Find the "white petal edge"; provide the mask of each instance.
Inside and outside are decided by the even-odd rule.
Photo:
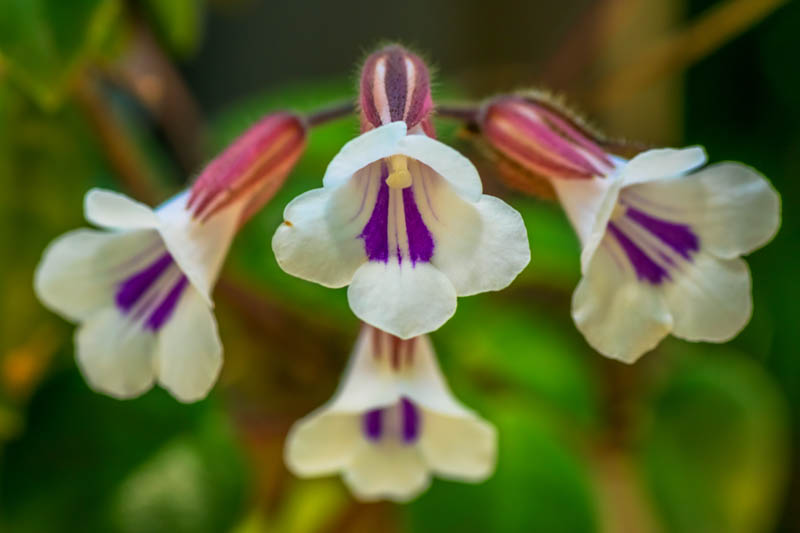
[[[708,160],[705,151],[701,146],[695,146],[679,149],[665,148],[648,150],[635,156],[620,169],[622,184],[626,186],[660,179],[680,176],[688,173],[704,164]]]
[[[356,271],[352,281],[348,288],[348,300],[353,313],[363,321],[403,339],[407,339],[436,330],[448,320],[456,311],[456,291],[449,279],[440,271],[429,263],[419,262],[413,266],[406,260],[400,266],[393,259],[386,262],[367,262]]]
[[[420,336],[413,341],[412,365],[399,371],[392,368],[390,362],[391,358],[389,342],[384,339],[379,343],[374,342],[373,337],[376,333],[374,329],[365,327],[360,334],[339,388],[327,408],[332,412],[341,413],[361,413],[373,409],[395,405],[404,396],[426,409],[445,415],[458,417],[473,416],[472,412],[459,403],[454,397],[448,386],[440,369],[429,336]],[[376,343],[383,352],[376,354],[374,351]]]
[[[437,240],[432,264],[444,272],[453,284],[459,296],[467,296],[489,291],[497,291],[506,288],[528,264],[531,256],[529,242],[524,222],[519,212],[498,198],[483,194],[477,203],[468,205],[474,206],[475,216],[473,220],[458,220],[458,224],[452,225],[450,233]],[[452,235],[456,232],[471,233],[474,235]]]
[[[592,347],[603,355],[628,363],[634,362],[643,354],[651,350],[672,330],[673,320],[659,287],[638,281],[622,251],[608,237],[597,250],[584,276],[573,293],[572,304],[572,315],[577,327]]]
[[[148,206],[119,193],[103,189],[93,188],[87,192],[84,198],[84,210],[86,219],[93,224],[110,229],[152,229],[158,225],[158,221],[152,209]]]
[[[291,472],[300,477],[314,477],[334,474],[345,468],[350,462],[353,456],[363,443],[363,436],[361,430],[361,416],[357,414],[334,413],[325,408],[321,408],[296,422],[288,434],[284,450],[284,461]]]
[[[133,398],[140,395],[150,389],[155,378],[154,363],[154,356],[156,341],[155,335],[142,327],[141,323],[133,323],[116,308],[110,307],[98,312],[79,327],[75,334],[76,358],[80,369],[90,387],[99,392],[121,399]]]
[[[78,321],[88,318],[102,308],[113,305],[116,286],[115,270],[130,257],[159,239],[156,232],[147,230],[115,233],[101,230],[79,229],[67,233],[57,238],[48,245],[35,271],[34,288],[38,298],[45,306],[71,321]]]
[[[621,175],[617,172],[606,177],[596,177],[588,180],[580,179],[555,179],[551,180],[559,200],[580,240],[582,247],[580,259],[582,275],[586,275],[590,263],[606,232],[606,227],[616,205],[622,185]]]
[[[470,160],[454,149],[436,140],[423,135],[408,135],[401,139],[397,146],[396,153],[402,154],[417,160],[427,165],[449,182],[460,196],[468,201],[476,202],[482,198],[482,183],[477,170]]]
[[[458,481],[479,482],[489,477],[495,469],[497,454],[497,436],[495,428],[484,420],[473,416],[457,417],[443,415],[423,409],[422,428],[418,444],[427,464],[437,475]]]
[[[355,172],[373,162],[396,153],[399,141],[407,135],[407,124],[403,121],[397,121],[379,127],[362,134],[344,145],[328,165],[323,180],[323,188],[334,188],[340,186],[350,179]]]
[[[665,289],[665,298],[674,320],[673,335],[690,341],[725,342],[736,336],[747,325],[752,313],[751,278],[747,263],[741,259],[720,259],[710,254],[701,251],[683,271],[674,275],[674,281],[668,283]]]
[[[239,224],[241,212],[246,203],[245,199],[229,206],[217,213],[206,221],[201,222],[194,219],[186,207],[189,191],[185,191],[171,199],[157,209],[158,229],[172,257],[209,306],[213,306],[211,294]]]
[[[739,163],[725,162],[709,166],[693,174],[681,178],[655,181],[629,188],[630,194],[645,201],[642,208],[650,214],[668,220],[689,224],[700,238],[701,246],[720,257],[731,258],[750,252],[765,245],[774,237],[780,227],[780,196],[765,177],[754,169]]]
[[[308,191],[293,199],[284,209],[284,221],[275,232],[272,241],[272,248],[279,266],[286,272],[296,277],[332,288],[340,288],[350,283],[356,270],[367,260],[363,241],[357,237],[364,226],[353,226],[342,216],[346,201],[360,202],[361,198],[353,195],[355,184],[348,184],[334,190],[323,188]]]
[[[386,499],[398,502],[407,502],[426,490],[430,483],[430,473],[422,458],[418,449],[414,446],[407,446],[391,442],[376,444],[364,443],[354,456],[350,465],[345,469],[343,477],[345,482],[357,498],[363,501],[372,501]]]
[[[157,356],[158,382],[178,400],[185,403],[197,401],[204,398],[216,382],[223,363],[221,343],[215,318],[206,302],[194,287],[187,285],[172,314],[158,333]]]

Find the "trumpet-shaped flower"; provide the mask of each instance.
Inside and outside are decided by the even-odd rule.
[[[492,426],[459,403],[451,394],[440,371],[428,336],[402,340],[366,325],[360,334],[343,381],[338,391],[329,403],[297,422],[286,439],[285,460],[291,471],[303,478],[341,473],[345,482],[357,497],[364,500],[388,499],[402,501],[410,500],[428,487],[432,473],[445,478],[470,482],[481,482],[493,472],[496,459],[496,432]]]
[[[75,337],[77,361],[88,383],[96,390],[120,398],[136,397],[158,382],[181,401],[195,401],[205,396],[215,381],[222,363],[222,349],[212,308],[211,292],[236,230],[272,195],[300,154],[305,141],[304,127],[297,118],[284,113],[264,118],[207,167],[190,191],[182,192],[155,210],[120,194],[95,188],[87,193],[84,206],[87,220],[104,230],[79,229],[59,237],[46,249],[35,274],[35,289],[42,303],[69,320],[81,323]]]
[[[690,341],[724,342],[736,335],[748,322],[752,312],[750,272],[740,256],[765,245],[776,233],[780,222],[780,197],[765,178],[755,170],[739,163],[727,162],[704,167],[706,156],[701,147],[647,150],[628,161],[605,151],[586,129],[544,102],[517,97],[496,99],[483,110],[482,123],[483,133],[493,146],[527,168],[549,178],[582,244],[581,267],[583,277],[573,295],[572,315],[578,328],[598,352],[629,363],[656,346],[668,333]]]
[[[480,177],[471,162],[453,149],[433,139],[429,121],[430,97],[425,64],[399,47],[390,47],[368,58],[362,80],[362,121],[365,133],[345,145],[327,167],[322,187],[296,197],[285,209],[284,222],[275,233],[272,245],[279,265],[289,274],[330,287],[348,286],[348,299],[353,312],[363,321],[404,339],[434,331],[455,313],[456,297],[505,288],[529,262],[530,254],[525,226],[518,212],[499,199],[483,194]]]

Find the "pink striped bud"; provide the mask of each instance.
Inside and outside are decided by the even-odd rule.
[[[370,55],[363,66],[360,85],[360,100],[362,132],[396,121],[404,120],[409,130],[420,124],[427,134],[433,138],[433,131],[429,116],[433,108],[433,103],[430,88],[430,76],[426,65],[419,57],[398,45],[390,45]]]
[[[242,222],[246,221],[270,199],[281,186],[305,148],[307,137],[306,125],[300,117],[287,112],[279,112],[264,117],[236,140],[204,169],[192,187],[187,206],[195,219],[206,220],[222,209],[240,200],[247,200],[242,215]]]
[[[595,136],[568,114],[542,99],[524,96],[504,95],[488,102],[481,110],[479,123],[483,136],[494,148],[526,169],[548,178],[588,178],[605,175],[614,169],[614,164]]]

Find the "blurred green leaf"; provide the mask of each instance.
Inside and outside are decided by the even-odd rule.
[[[205,5],[205,0],[145,0],[146,9],[157,29],[169,48],[175,53],[180,56],[186,57],[195,51],[200,41]]]
[[[230,430],[212,399],[190,405],[180,404],[162,390],[155,390],[136,400],[118,401],[91,391],[74,367],[58,374],[37,393],[28,410],[28,426],[35,429],[8,443],[3,457],[4,465],[0,479],[0,530],[18,533],[56,533],[80,530],[109,532],[158,531],[162,529],[136,529],[162,521],[173,528],[167,531],[206,531],[209,523],[222,530],[233,523],[243,503],[245,482],[243,462]],[[178,516],[188,509],[197,516]],[[197,514],[205,520],[198,525]]]
[[[563,429],[571,431],[586,431],[598,424],[597,387],[585,358],[594,354],[587,353],[571,328],[564,328],[562,320],[555,319],[536,307],[534,302],[525,307],[490,295],[480,295],[459,301],[459,312],[435,335],[436,345],[449,378],[457,393],[463,383],[464,390],[472,390],[476,400],[488,394],[503,396],[522,405],[531,406],[549,414]]]
[[[691,347],[675,342],[685,353],[667,382],[654,395],[649,425],[645,426],[642,445],[642,460],[656,503],[671,531],[688,532],[723,531],[733,533],[771,531],[778,495],[783,487],[787,462],[786,434],[787,416],[784,403],[772,381],[760,366],[751,360],[725,348]]]
[[[492,402],[488,417],[498,427],[499,441],[499,453],[497,471],[488,481],[478,485],[456,483],[436,480],[431,489],[408,507],[411,530],[419,533],[449,531],[467,533],[540,531],[551,533],[588,533],[596,530],[588,468],[569,444],[558,436],[558,430],[532,408],[502,400]]]
[[[191,533],[228,530],[241,513],[245,496],[245,474],[243,460],[228,419],[220,411],[210,410],[203,418],[199,427],[192,432],[172,440],[122,481],[111,506],[116,529],[121,533]]]
[[[121,0],[4,0],[0,5],[0,56],[9,75],[37,100],[43,108],[52,109],[58,105],[73,73],[103,45],[121,9]]]

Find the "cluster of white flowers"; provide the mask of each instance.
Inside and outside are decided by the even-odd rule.
[[[458,402],[446,386],[428,336],[455,314],[457,297],[506,288],[530,262],[530,248],[521,214],[500,199],[483,194],[479,175],[470,160],[435,139],[428,72],[422,60],[400,47],[390,46],[368,57],[362,72],[360,103],[362,134],[344,146],[328,165],[320,187],[298,196],[288,206],[271,243],[279,265],[289,274],[330,287],[345,287],[352,312],[365,323],[339,391],[329,403],[297,423],[286,440],[286,464],[300,477],[339,473],[359,498],[406,500],[428,487],[431,473],[464,481],[481,481],[492,473],[496,458],[495,428]],[[474,116],[484,139],[503,156],[550,180],[582,243],[582,278],[573,297],[573,320],[591,345],[602,354],[631,363],[670,333],[689,340],[723,342],[742,330],[751,315],[750,274],[740,256],[768,243],[779,227],[779,196],[755,170],[734,162],[701,168],[707,158],[701,148],[649,150],[628,161],[608,152],[565,113],[541,100],[510,95],[488,101]],[[118,398],[138,397],[156,382],[186,403],[206,397],[222,367],[222,349],[213,312],[212,291],[235,232],[277,191],[304,149],[308,126],[301,117],[279,112],[260,121],[206,168],[193,186],[154,210],[115,192],[92,190],[85,197],[86,218],[104,230],[76,229],[50,244],[36,272],[35,287],[42,302],[68,319],[81,323],[75,338],[77,362],[91,387]]]

